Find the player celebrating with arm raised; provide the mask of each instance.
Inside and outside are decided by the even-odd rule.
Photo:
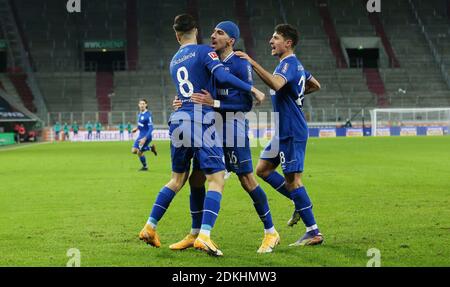
[[[237,174],[242,186],[252,199],[257,213],[263,223],[265,235],[262,243],[257,253],[270,253],[280,240],[278,232],[275,230],[266,194],[257,182],[253,173],[253,169],[250,146],[248,135],[248,122],[243,114],[252,110],[252,97],[250,93],[241,91],[218,84],[216,101],[206,90],[203,94],[193,93],[192,98],[193,102],[214,107],[219,111],[224,122],[223,135],[225,161],[227,170]],[[218,54],[222,63],[230,73],[252,85],[253,83],[251,65],[245,60],[234,55],[233,47],[239,39],[240,32],[238,26],[230,21],[225,21],[218,24],[211,35],[211,46]],[[205,195],[205,176],[198,168],[198,162],[194,160],[194,169],[189,179],[191,191],[190,200],[190,205],[192,220],[192,231],[182,240],[170,246],[171,250],[181,250],[192,247],[201,227],[203,203]],[[227,130],[234,131],[229,140]],[[239,143],[239,139],[244,139],[243,143]]]
[[[154,155],[157,156],[156,146],[153,144],[150,148],[149,145],[152,140],[153,125],[151,112],[148,109],[148,103],[146,99],[139,99],[138,105],[140,112],[138,116],[137,123],[138,126],[132,130],[132,134],[139,130],[139,135],[134,144],[132,148],[132,153],[137,154],[142,164],[140,171],[147,171],[148,169],[146,158],[144,155],[144,152],[151,150]]]
[[[192,16],[184,14],[175,17],[173,26],[180,48],[173,58],[170,65],[170,72],[177,89],[178,98],[182,101],[182,107],[172,114],[169,120],[171,141],[172,178],[160,191],[147,222],[139,235],[140,239],[153,246],[157,247],[161,245],[156,229],[158,223],[163,216],[177,192],[181,190],[189,173],[191,160],[194,156],[200,164],[200,168],[206,175],[208,183],[208,191],[205,196],[201,229],[194,243],[194,247],[214,256],[224,255],[210,239],[210,233],[218,216],[224,183],[224,174],[225,166],[223,160],[223,150],[211,141],[204,142],[204,134],[215,135],[214,118],[208,120],[207,117],[214,111],[211,107],[196,105],[191,100],[192,93],[198,93],[203,90],[213,90],[213,80],[230,86],[246,92],[251,92],[258,98],[262,100],[265,96],[260,91],[230,74],[226,71],[215,52],[209,46],[197,44],[197,36],[198,32],[196,24]]]
[[[303,174],[306,145],[308,137],[308,130],[306,120],[302,109],[305,91],[306,80],[310,80],[310,92],[319,89],[320,85],[309,73],[304,70],[303,66],[294,53],[294,49],[298,41],[298,31],[292,26],[288,24],[282,24],[275,27],[275,31],[270,41],[272,55],[278,57],[280,62],[272,75],[246,54],[241,52],[235,53],[241,57],[248,60],[257,74],[271,89],[272,101],[274,110],[279,116],[276,135],[263,152],[257,166],[257,175],[285,196],[293,201],[295,205],[295,211],[287,225],[292,226],[302,219],[306,227],[306,233],[290,246],[305,245],[315,245],[323,243],[323,237],[318,228],[312,210],[312,204],[301,179]],[[280,163],[284,174],[284,178],[275,170]]]

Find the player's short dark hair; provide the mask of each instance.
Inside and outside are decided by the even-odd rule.
[[[140,103],[141,101],[146,103],[147,108],[148,107],[148,103],[146,99],[142,98],[140,99],[139,100]]]
[[[299,34],[297,29],[293,26],[289,24],[280,24],[275,27],[275,32],[278,34],[282,35],[284,38],[292,41],[292,45],[294,48],[297,44],[299,39]]]
[[[174,22],[173,29],[177,32],[181,32],[185,33],[190,31],[197,27],[197,24],[193,16],[192,16],[188,14],[180,14],[175,17]]]

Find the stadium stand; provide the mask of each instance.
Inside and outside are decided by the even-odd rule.
[[[439,106],[448,106],[450,97],[448,89],[429,48],[420,26],[417,22],[407,1],[386,1],[382,15],[382,20],[394,49],[399,58],[401,69],[382,69],[383,78],[386,84],[387,91],[391,106],[398,107],[416,107]],[[399,89],[407,92],[399,92]]]

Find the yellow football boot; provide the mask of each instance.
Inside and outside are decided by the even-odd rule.
[[[194,247],[194,243],[197,238],[198,234],[194,235],[194,234],[189,233],[185,238],[180,241],[169,246],[170,249],[173,250],[183,250],[189,248]]]
[[[194,248],[201,250],[205,252],[209,255],[218,257],[219,256],[223,256],[223,253],[219,250],[217,245],[210,239],[210,237],[200,233],[194,242]]]
[[[277,231],[274,232],[276,233],[266,233],[264,237],[262,243],[257,252],[258,253],[271,253],[276,246],[277,245],[280,243],[280,237]]]
[[[152,246],[159,248],[161,245],[158,234],[157,234],[156,230],[152,228],[149,224],[146,224],[139,234],[139,239]]]

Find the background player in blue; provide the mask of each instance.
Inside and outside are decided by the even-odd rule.
[[[153,246],[160,248],[161,244],[156,229],[158,222],[163,216],[177,192],[183,187],[189,172],[191,160],[194,156],[200,163],[200,168],[206,175],[208,182],[208,191],[205,196],[201,229],[199,234],[194,243],[194,247],[214,256],[224,255],[211,240],[210,233],[218,216],[224,183],[224,174],[225,166],[223,160],[223,150],[212,140],[208,142],[203,142],[203,135],[207,132],[214,135],[214,118],[206,119],[204,117],[212,114],[213,108],[194,104],[191,99],[192,94],[203,89],[212,90],[214,79],[221,84],[225,84],[246,92],[252,92],[255,97],[263,99],[265,95],[255,88],[226,72],[216,53],[209,47],[205,45],[197,45],[197,36],[198,32],[196,24],[192,16],[185,14],[175,16],[173,27],[181,49],[173,56],[170,66],[170,72],[177,89],[178,98],[182,101],[182,107],[171,115],[169,123],[169,128],[171,139],[172,178],[160,191],[146,224],[139,235],[140,239]],[[180,143],[181,135],[184,139]]]
[[[152,140],[153,125],[151,112],[148,109],[148,103],[146,99],[141,99],[138,103],[140,113],[138,114],[137,123],[137,127],[132,130],[132,134],[139,130],[139,134],[132,148],[132,153],[137,154],[142,164],[140,171],[147,171],[148,168],[144,152],[151,150],[157,156],[156,146],[153,144],[150,148],[149,145]]]
[[[275,27],[275,31],[270,41],[271,54],[279,58],[280,62],[272,75],[260,65],[243,52],[236,53],[250,62],[255,71],[266,84],[271,88],[272,100],[274,111],[278,113],[279,117],[276,134],[269,145],[263,152],[257,166],[257,174],[286,197],[293,200],[296,207],[292,217],[287,224],[292,226],[302,219],[306,227],[306,233],[290,246],[305,245],[315,245],[323,243],[323,237],[318,228],[312,210],[312,204],[301,179],[303,172],[308,130],[306,121],[302,108],[307,80],[311,82],[309,92],[320,87],[317,81],[313,79],[310,73],[306,72],[294,53],[294,49],[298,41],[298,31],[292,26],[288,24],[282,24]],[[284,174],[284,178],[276,172],[276,166],[281,165]]]
[[[220,114],[224,123],[223,134],[223,148],[227,170],[237,174],[243,188],[247,191],[253,202],[258,215],[263,223],[265,236],[257,253],[270,253],[279,242],[279,235],[274,226],[266,194],[259,185],[253,173],[253,169],[250,146],[248,135],[248,123],[245,118],[245,113],[251,111],[253,102],[251,94],[218,84],[216,91],[216,101],[206,90],[202,94],[194,93],[191,98],[193,102],[214,107]],[[233,47],[239,39],[240,32],[238,26],[230,21],[225,21],[218,24],[211,35],[211,46],[217,53],[226,70],[240,79],[252,85],[253,83],[251,66],[248,62],[234,55]],[[194,168],[189,179],[191,191],[190,200],[190,205],[192,220],[191,232],[182,240],[170,246],[171,250],[182,250],[192,247],[200,229],[202,217],[202,211],[205,194],[205,176],[198,167],[199,163],[194,159]],[[234,131],[228,144],[226,131],[231,125]],[[180,102],[174,101],[175,108],[179,107]],[[238,138],[244,139],[243,143],[238,143]],[[231,114],[233,118],[227,116]]]

